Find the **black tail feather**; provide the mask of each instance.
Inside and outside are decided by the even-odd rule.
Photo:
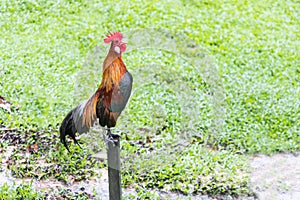
[[[73,118],[73,110],[71,110],[67,115],[63,121],[60,127],[60,140],[69,152],[70,152],[66,141],[66,136],[68,135],[73,139],[76,144],[80,146],[77,140],[76,139],[75,133],[78,131],[76,130]]]

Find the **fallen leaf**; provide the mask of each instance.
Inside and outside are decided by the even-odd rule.
[[[147,136],[146,139],[146,143],[151,143],[152,141],[150,136]]]
[[[38,145],[35,143],[36,144],[32,145],[32,146],[33,149],[36,153],[38,149]]]
[[[0,96],[0,107],[10,112],[11,112],[11,104],[10,103],[6,101],[4,97]]]

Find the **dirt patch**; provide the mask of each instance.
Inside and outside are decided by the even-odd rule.
[[[259,200],[296,200],[300,199],[300,152],[296,154],[279,154],[271,156],[259,155],[249,157],[251,168],[251,187]],[[24,156],[37,151],[38,146],[34,142],[34,145],[25,145],[26,138],[30,138],[30,133],[21,134],[16,130],[8,129],[2,126],[0,129],[2,133],[0,136],[0,141],[7,141],[12,145],[5,148],[5,150],[0,148],[0,153],[3,153],[1,166],[0,167],[0,185],[6,183],[11,186],[22,184],[22,182],[32,182],[33,186],[38,190],[51,189],[54,191],[61,191],[62,189],[66,191],[71,191],[79,194],[85,192],[87,196],[94,194],[96,196],[104,200],[108,198],[108,176],[106,168],[99,170],[98,176],[97,176],[85,181],[77,181],[72,184],[67,185],[57,180],[50,179],[38,180],[31,178],[26,178],[20,179],[12,177],[11,171],[8,169],[11,162],[12,155],[15,149],[19,148],[21,144],[24,146]],[[203,195],[193,196],[187,196],[180,194],[169,192],[166,193],[158,190],[154,190],[160,197],[160,199],[187,199],[196,200],[200,199],[204,200],[227,199],[239,199],[252,200],[257,199],[254,197],[239,197],[235,198],[224,196],[211,197]],[[52,140],[52,138],[44,137],[42,133],[35,133],[35,136],[40,138],[40,148],[50,146],[48,145]],[[106,158],[106,151],[92,156],[97,159],[105,162]],[[137,194],[134,189],[123,189],[123,197],[127,196],[130,194]],[[47,163],[43,162],[43,160],[36,160],[36,163],[45,167],[52,167]],[[16,167],[20,165],[20,163],[16,163]]]
[[[300,200],[300,152],[296,154],[279,154],[271,156],[262,155],[258,155],[251,158],[250,162],[252,169],[251,178],[251,182],[253,190],[257,196],[261,200]]]

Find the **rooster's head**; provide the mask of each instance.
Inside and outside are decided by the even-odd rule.
[[[115,53],[120,54],[126,50],[126,42],[125,44],[122,40],[123,38],[123,34],[119,32],[115,32],[113,33],[109,32],[111,33],[107,34],[105,39],[104,40],[105,43],[111,43],[111,49],[112,47],[115,52]]]

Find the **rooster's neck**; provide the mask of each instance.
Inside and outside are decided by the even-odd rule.
[[[111,62],[115,62],[113,61],[119,57],[117,56],[121,56],[119,55],[117,55],[116,52],[113,51],[111,47],[103,63],[103,72],[113,63]]]
[[[113,59],[109,57],[106,58],[103,65],[103,72],[101,84],[100,83],[99,89],[104,90],[107,92],[112,90],[114,86],[119,88],[119,84],[120,80],[127,70],[125,65],[120,55]]]

